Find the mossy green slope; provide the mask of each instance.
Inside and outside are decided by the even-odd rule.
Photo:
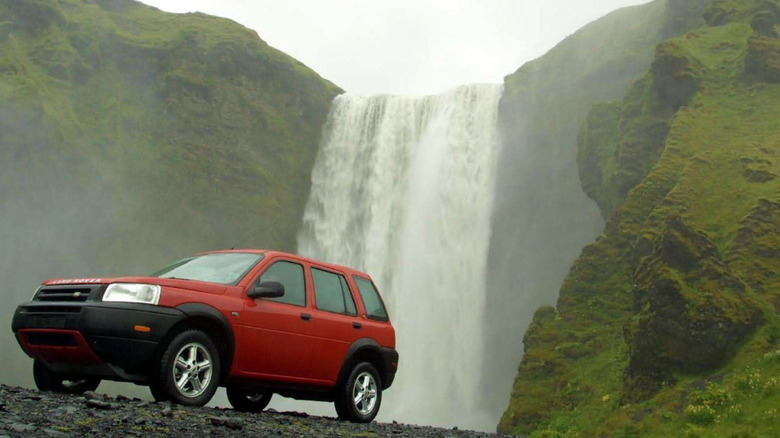
[[[522,355],[521,339],[514,339],[507,346],[506,333],[520,333],[525,330],[537,306],[554,303],[563,278],[582,248],[597,236],[604,223],[597,208],[583,193],[577,171],[577,131],[593,104],[608,99],[619,99],[632,84],[646,72],[651,63],[656,45],[670,36],[703,24],[702,13],[708,0],[659,0],[615,11],[587,25],[568,37],[542,57],[527,63],[506,78],[499,110],[500,128],[504,142],[498,173],[488,268],[488,281],[486,342],[487,348],[495,358],[485,370],[486,393],[506,392],[512,377],[502,381],[495,376],[512,376]],[[506,408],[502,405],[493,407],[496,412]]]
[[[0,0],[0,238],[4,250],[0,258],[0,276],[14,295],[13,303],[26,300],[30,289],[47,277],[146,273],[175,258],[204,250],[237,247],[295,248],[295,236],[309,191],[310,175],[320,136],[333,97],[342,91],[294,59],[267,45],[255,32],[229,20],[196,13],[182,15],[166,13],[131,0]]]
[[[780,256],[780,92],[776,59],[780,42],[765,24],[770,16],[773,31],[777,31],[776,1],[715,1],[704,14],[708,25],[667,41],[657,48],[652,68],[620,102],[595,106],[579,138],[586,140],[580,154],[580,169],[600,190],[602,213],[609,218],[603,235],[584,249],[567,276],[556,307],[540,308],[525,336],[525,355],[520,365],[510,404],[498,429],[538,437],[663,437],[667,436],[772,437],[779,436],[780,372]],[[669,129],[662,137],[627,128],[638,117],[662,119]]]
[[[162,227],[202,241],[198,246],[263,244],[291,248],[296,224],[307,195],[308,176],[321,128],[332,98],[339,90],[298,62],[265,44],[254,32],[228,20],[199,14],[173,15],[128,0],[72,1],[5,0],[0,7],[2,45],[0,51],[0,101],[3,107],[2,152],[5,187],[25,180],[13,171],[33,166],[50,175],[62,172],[71,183],[73,177],[90,179],[91,185],[115,186],[108,192],[119,198],[125,193],[134,210],[145,209],[165,216]],[[56,156],[55,163],[44,162]]]

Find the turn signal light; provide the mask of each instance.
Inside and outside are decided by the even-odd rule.
[[[137,325],[135,325],[134,328],[135,331],[140,332],[147,333],[151,332],[151,328],[147,326]]]

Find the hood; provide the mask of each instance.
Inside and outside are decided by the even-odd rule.
[[[193,280],[140,276],[133,277],[95,278],[55,279],[50,279],[43,282],[43,285],[74,285],[97,284],[124,283],[132,283],[153,284],[173,288],[182,289],[215,294],[223,294],[229,286],[221,284]]]

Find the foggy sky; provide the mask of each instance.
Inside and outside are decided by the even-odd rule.
[[[524,63],[542,55],[560,41],[584,25],[618,8],[648,2],[645,0],[333,0],[143,0],[143,2],[170,12],[197,11],[232,19],[254,30],[270,45],[294,57],[348,92],[364,94],[383,93],[414,95],[434,94],[463,84],[476,83],[500,83],[505,75],[513,72]]]

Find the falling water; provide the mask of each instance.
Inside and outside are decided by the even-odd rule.
[[[474,85],[461,87],[440,95],[417,98],[390,96],[340,96],[335,99],[313,173],[311,193],[298,243],[301,254],[365,270],[374,278],[388,306],[397,334],[397,347],[401,356],[399,373],[393,387],[386,394],[380,417],[409,423],[494,429],[497,414],[481,412],[479,403],[481,364],[486,353],[482,347],[485,298],[485,276],[498,149],[497,109],[501,91],[500,85]]]

